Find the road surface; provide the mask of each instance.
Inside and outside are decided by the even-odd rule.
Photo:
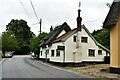
[[[2,63],[2,78],[84,78],[84,76],[82,76],[75,74],[71,72],[69,72],[62,70],[52,67],[45,65],[35,60],[33,60],[29,57],[31,56],[25,55],[27,56],[15,56],[12,58],[6,58]]]

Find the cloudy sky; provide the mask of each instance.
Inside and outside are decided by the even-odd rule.
[[[81,10],[82,24],[84,24],[89,30],[91,32],[94,30],[100,29],[105,18],[109,10],[109,9],[106,5],[106,3],[111,3],[114,1],[112,0],[31,0],[33,4],[37,14],[39,18],[42,18],[42,31],[49,32],[49,29],[51,25],[54,27],[58,25],[60,25],[65,22],[69,23],[68,24],[72,29],[76,27],[76,20],[79,1],[81,1],[81,6],[80,8]],[[27,21],[29,26],[30,26],[32,31],[37,35],[39,32],[39,25],[34,13],[31,5],[30,0],[0,0],[0,33],[1,33],[6,30],[6,26],[11,20],[12,19],[23,19]]]

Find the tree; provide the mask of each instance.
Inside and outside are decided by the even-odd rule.
[[[30,40],[35,36],[33,32],[31,30],[30,32],[30,27],[28,26],[26,21],[22,20],[16,20],[12,19],[10,23],[8,23],[8,25],[6,27],[6,31],[10,33],[12,37],[13,35],[17,40],[19,43],[19,48],[16,52],[18,55],[18,53],[22,54],[26,54],[30,52]]]
[[[14,36],[13,36],[8,32],[3,32],[2,37],[2,48],[3,52],[8,51],[16,51],[18,48],[19,43],[18,42]]]
[[[110,32],[106,29],[101,29],[96,31],[94,30],[92,34],[95,39],[101,44],[107,48],[110,49]]]

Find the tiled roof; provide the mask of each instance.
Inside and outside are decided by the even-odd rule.
[[[108,14],[103,24],[103,28],[106,28],[111,27],[111,26],[116,24],[119,16],[120,14],[120,1],[116,2],[118,1],[114,1],[111,6]]]
[[[74,29],[62,35],[55,40],[54,39],[53,43],[62,41],[66,41],[65,40],[64,38],[73,33],[76,33],[77,32],[77,28]]]
[[[48,34],[47,36],[40,41],[38,47],[39,47],[52,43],[52,41],[56,39],[56,37],[60,34],[62,30],[65,30],[67,32],[71,30],[67,23],[66,22],[62,24],[63,25],[58,26],[55,28],[54,29],[54,30],[49,33]]]

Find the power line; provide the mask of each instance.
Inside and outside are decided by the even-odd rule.
[[[33,4],[31,0],[30,1],[31,5],[33,9],[33,10],[38,22],[39,22],[39,19],[35,9]]]
[[[104,19],[105,18],[100,18],[102,19],[91,20],[92,21],[82,22],[85,23],[96,22]]]
[[[31,25],[37,25],[41,23],[34,23],[29,25],[33,26]]]
[[[19,0],[19,1],[25,12],[28,18],[31,20],[26,9],[25,8],[21,0]]]

